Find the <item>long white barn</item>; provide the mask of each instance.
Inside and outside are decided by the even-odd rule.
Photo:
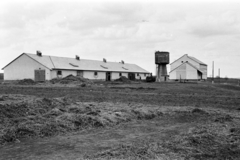
[[[171,68],[171,70],[169,74],[169,79],[172,80],[180,79],[193,80],[206,80],[207,78],[207,64],[206,64],[199,60],[194,57],[189,56],[186,54],[184,55],[175,61],[170,64]]]
[[[91,60],[81,59],[77,56],[74,58],[69,58],[52,56],[42,55],[42,53],[32,54],[27,53],[23,53],[3,68],[4,72],[4,80],[15,80],[26,79],[28,78],[37,81],[52,80],[50,79],[64,77],[70,75],[78,76],[82,76],[89,79],[96,80],[104,80],[109,81],[117,79],[122,76],[125,76],[131,79],[140,79],[144,80],[150,73],[137,65],[133,64],[124,63],[123,61],[118,63],[116,62],[108,62],[104,59],[103,61]]]

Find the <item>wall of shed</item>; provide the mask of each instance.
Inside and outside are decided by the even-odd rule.
[[[136,73],[135,77],[137,78],[135,79],[141,80],[139,79],[144,80],[146,80],[146,77],[149,75],[147,74],[144,75],[143,73],[139,73],[139,77],[137,73]],[[145,77],[145,75],[146,75],[146,76]]]
[[[205,79],[206,81],[207,77],[207,66],[205,65],[200,65],[200,70],[204,73],[202,75],[202,79]]]
[[[183,63],[187,61],[193,65],[194,66],[198,68],[200,67],[199,64],[200,63],[198,63],[193,60],[187,57],[189,56],[185,55],[179,59],[171,64],[170,66],[171,70],[173,70],[179,66]]]
[[[169,73],[169,79],[172,80],[177,79],[176,76],[176,70],[175,70]]]
[[[83,71],[83,77],[86,78],[93,80],[106,80],[106,72],[102,72],[98,71],[97,70],[98,74],[97,76],[94,76],[94,71]],[[111,72],[111,80],[115,80],[120,78],[120,77],[119,73],[122,73],[122,76],[124,76],[128,78],[128,73],[125,72]],[[62,72],[62,76],[61,76],[62,78],[72,74],[72,75],[76,76],[77,75],[77,71],[67,70],[61,70]],[[140,75],[138,77],[136,72],[136,79],[140,79],[141,76],[141,80],[145,80],[146,78],[149,74],[148,75],[147,73],[145,77],[143,73],[138,74]],[[59,70],[53,70],[51,73],[51,78],[57,78],[57,71]]]
[[[63,78],[69,75],[73,75],[76,76],[77,75],[77,71],[69,70],[64,70],[58,69],[60,70],[53,70],[51,73],[51,79],[56,78]],[[57,71],[62,71],[62,76],[57,77]]]
[[[117,72],[112,72],[111,75],[111,79],[114,80],[120,78],[119,73]],[[123,73],[122,74],[123,76]]]
[[[98,75],[96,76],[94,76],[94,71],[84,71],[83,74],[84,78],[86,78],[94,80],[106,80],[106,72],[98,72]]]
[[[35,79],[35,70],[38,70],[39,68],[43,70],[45,70],[45,74],[46,80],[50,80],[51,78],[51,74],[49,69],[39,63],[27,56],[28,55],[23,54],[23,55],[19,57],[19,58],[14,61],[4,69],[4,80],[13,80],[30,79]]]
[[[188,64],[186,64],[186,79],[191,80],[195,80],[199,79],[198,74],[198,72],[195,68]]]

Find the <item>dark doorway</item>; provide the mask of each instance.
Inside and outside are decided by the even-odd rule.
[[[135,73],[128,73],[128,79],[133,80],[135,80]]]
[[[202,73],[200,71],[196,71],[198,72],[198,79],[201,80],[202,80]]]
[[[78,70],[77,72],[77,76],[83,77],[83,71]]]
[[[35,70],[35,81],[38,82],[42,82],[46,80],[45,74],[45,70]]]
[[[106,81],[111,81],[111,72],[106,72]]]

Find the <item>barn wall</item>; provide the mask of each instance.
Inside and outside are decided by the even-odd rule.
[[[46,80],[50,80],[51,78],[51,74],[49,69],[39,63],[27,56],[27,55],[24,54],[10,64],[4,69],[4,80],[13,80],[30,79],[35,79],[34,70],[36,70],[40,69],[45,70],[45,74]]]
[[[85,79],[86,78],[94,80],[106,80],[106,72],[98,72],[98,75],[96,76],[94,76],[94,71],[83,71],[83,75]]]
[[[149,75],[147,74],[144,75],[144,73],[139,73],[139,77],[137,73],[136,73],[135,75],[136,79],[140,80],[140,76],[141,78],[141,80],[146,80],[146,77]],[[146,76],[145,77],[145,75],[146,75]]]
[[[199,79],[198,75],[198,71],[193,67],[191,65],[187,64],[186,67],[186,79],[192,80],[196,80]]]
[[[200,70],[203,72],[202,79],[207,79],[207,66],[205,65],[200,65]]]
[[[56,78],[63,78],[69,75],[73,75],[76,76],[77,75],[77,71],[69,70],[64,70],[58,69],[60,70],[53,70],[51,73],[51,79]],[[62,71],[62,76],[57,77],[57,71]]]
[[[112,72],[111,75],[111,79],[114,80],[120,78],[119,73],[120,72]],[[123,72],[122,75],[123,77]]]
[[[186,64],[184,64],[182,65],[176,69],[176,78],[179,79],[186,79]]]
[[[122,73],[122,76],[124,76],[128,78],[128,73]]]
[[[177,79],[176,76],[176,70],[175,70],[169,73],[169,79],[172,80]]]
[[[128,78],[128,73],[123,72],[125,73],[121,72],[112,72],[111,75],[111,79],[114,80],[119,79],[120,78],[119,73],[122,73],[122,76],[124,76]]]

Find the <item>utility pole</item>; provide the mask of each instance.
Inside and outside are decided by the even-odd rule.
[[[212,85],[214,82],[214,62],[213,60],[212,67]]]
[[[221,79],[220,76],[220,69],[219,67],[218,73],[219,79],[219,84]]]

